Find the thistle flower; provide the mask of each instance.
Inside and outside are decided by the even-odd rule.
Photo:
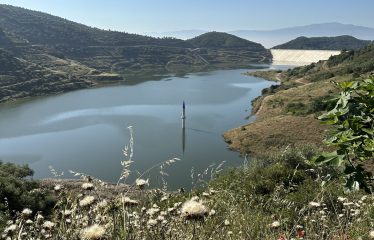
[[[21,212],[22,217],[27,218],[32,214],[32,210],[31,210],[27,208],[25,208],[24,210],[23,208],[22,214]]]
[[[11,225],[4,230],[4,231],[6,234],[11,233],[15,231],[16,231],[17,227],[17,225],[13,224]]]
[[[149,179],[145,180],[146,179],[136,179],[135,184],[136,182],[137,187],[140,189],[144,189],[145,185],[149,185]]]
[[[42,226],[43,228],[51,230],[49,229],[52,229],[55,225],[56,224],[50,221],[45,221]]]
[[[88,227],[83,230],[80,236],[82,238],[80,239],[89,240],[98,240],[103,238],[105,233],[105,228],[97,224],[95,224],[93,225]]]
[[[95,197],[91,196],[86,196],[86,197],[82,199],[79,203],[80,206],[83,207],[89,206],[95,201]]]
[[[274,221],[270,226],[271,228],[276,229],[280,227],[280,225],[281,225],[279,221]]]
[[[373,230],[369,232],[369,239],[374,239],[374,230]]]
[[[44,219],[44,218],[39,212],[36,217],[36,221],[39,223],[41,223]]]
[[[32,225],[33,223],[33,221],[29,219],[25,222],[27,225]]]
[[[93,190],[94,189],[94,185],[91,183],[83,183],[81,187],[85,190]]]
[[[71,210],[66,210],[62,211],[62,214],[65,216],[69,216],[73,213],[72,212]]]
[[[63,186],[58,184],[54,187],[54,191],[58,192],[59,191],[63,189]]]
[[[153,219],[149,219],[147,223],[147,226],[150,227],[156,226],[158,222],[157,221]]]
[[[195,200],[191,199],[191,200],[186,201],[182,206],[181,210],[182,216],[186,218],[187,219],[202,219],[208,213],[208,209],[201,203],[203,202],[198,202]]]
[[[139,204],[140,203],[136,200],[133,200],[128,197],[124,197],[123,200],[124,205],[127,206],[135,206]]]
[[[155,215],[154,214],[159,212],[161,210],[158,208],[151,208],[147,210],[146,213],[151,216]]]
[[[309,202],[308,206],[311,208],[317,208],[321,206],[321,204],[317,202],[312,202],[314,201],[310,202]]]

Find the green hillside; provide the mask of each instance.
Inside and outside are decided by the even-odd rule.
[[[186,41],[188,42],[195,47],[200,48],[247,48],[253,50],[263,50],[263,46],[260,44],[252,42],[247,40],[227,33],[217,32],[208,32]]]
[[[8,5],[0,4],[0,40],[1,56],[4,66],[0,68],[0,102],[29,96],[42,95],[122,81],[136,81],[154,78],[155,75],[184,73],[224,68],[245,68],[255,63],[269,63],[272,55],[261,45],[223,33],[213,33],[196,39],[207,39],[207,47],[201,44],[198,48],[193,44],[194,40],[186,41],[173,38],[155,38],[122,32],[108,31],[90,27],[48,14]],[[213,43],[209,43],[213,39]],[[214,44],[214,48],[210,47]]]
[[[295,49],[316,50],[356,50],[361,48],[371,43],[371,41],[365,40],[361,40],[351,36],[343,35],[345,36],[329,37],[310,37],[310,38],[302,36],[283,44],[272,47],[275,49]]]

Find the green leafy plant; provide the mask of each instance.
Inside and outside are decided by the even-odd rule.
[[[336,149],[335,151],[329,153],[325,153],[315,159],[315,163],[320,164],[331,164],[340,167],[344,166],[345,184],[346,190],[352,190],[363,189],[367,192],[371,192],[370,185],[372,178],[372,173],[364,169],[364,162],[373,158],[374,146],[374,78],[372,78],[361,81],[349,81],[335,84],[342,90],[337,100],[335,108],[319,117],[324,123],[336,126],[336,130],[334,134],[325,140],[326,144]]]

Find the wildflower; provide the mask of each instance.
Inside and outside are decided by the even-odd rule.
[[[157,221],[153,219],[149,219],[147,223],[148,227],[152,227],[156,225],[157,225]]]
[[[128,197],[124,197],[123,200],[124,205],[127,206],[134,206],[139,204],[140,203],[136,200],[133,200]]]
[[[347,203],[343,203],[343,206],[350,206],[355,204],[353,202],[349,202]]]
[[[146,179],[136,179],[135,184],[136,182],[137,187],[140,189],[145,189],[143,188],[147,185],[149,185],[149,179],[145,180]]]
[[[280,227],[280,225],[281,225],[279,221],[274,221],[270,226],[271,228],[276,229]]]
[[[373,230],[369,232],[369,239],[374,239],[374,230]]]
[[[48,229],[52,229],[55,225],[56,224],[50,221],[45,221],[42,226],[44,227],[42,228]]]
[[[182,216],[186,218],[187,219],[200,219],[204,217],[208,212],[208,209],[201,203],[203,202],[198,202],[195,200],[191,199],[191,200],[186,201],[183,205],[181,209]]]
[[[27,225],[32,225],[33,223],[33,221],[29,219],[25,222]]]
[[[63,189],[63,186],[59,184],[57,184],[56,186],[55,184],[54,191],[58,192]]]
[[[216,214],[216,212],[213,208],[211,211],[210,209],[209,216],[212,216]]]
[[[308,206],[311,208],[317,208],[321,206],[321,204],[317,202],[312,202],[314,201],[310,202],[309,202]]]
[[[227,233],[229,236],[234,234],[233,233],[232,231],[228,231]]]
[[[160,215],[156,218],[158,219],[156,220],[161,222],[165,220],[165,217],[161,215]]]
[[[41,223],[44,219],[44,218],[39,212],[36,217],[36,221],[39,223]]]
[[[62,211],[62,214],[65,216],[69,216],[73,213],[72,212],[71,210],[66,210]]]
[[[175,208],[169,208],[166,210],[170,213],[174,212],[175,210]]]
[[[210,195],[209,193],[205,192],[204,193],[203,191],[202,196],[207,197],[211,196]]]
[[[339,197],[336,199],[340,202],[344,202],[348,199],[344,197],[343,197]]]
[[[103,200],[97,204],[97,208],[105,208],[108,204],[107,200],[105,199]]]
[[[11,233],[15,231],[16,231],[17,227],[17,225],[13,224],[11,225],[4,230],[5,233],[8,234],[6,233]]]
[[[155,215],[154,214],[159,212],[160,211],[159,208],[151,208],[147,210],[146,213],[151,216]]]
[[[27,208],[26,208],[21,212],[23,213],[21,213],[24,218],[27,218],[32,214],[32,210],[31,210]]]
[[[83,183],[81,187],[85,190],[93,190],[94,189],[94,185],[91,183]]]
[[[226,226],[229,226],[230,225],[230,221],[226,219],[224,222],[225,227]]]
[[[95,224],[93,225],[88,227],[83,230],[80,236],[82,239],[87,240],[95,240],[102,239],[105,233],[105,228],[97,224]]]
[[[95,201],[95,197],[91,196],[86,196],[86,197],[82,199],[79,203],[80,206],[83,207],[89,206]]]
[[[159,200],[162,202],[167,200],[168,198],[168,196],[164,196]]]

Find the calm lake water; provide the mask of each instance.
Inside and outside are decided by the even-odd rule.
[[[137,171],[141,173],[163,161],[176,157],[182,160],[164,169],[170,174],[166,179],[171,190],[181,187],[191,188],[191,168],[196,176],[213,164],[217,165],[226,160],[224,167],[241,165],[243,160],[238,153],[227,150],[227,146],[222,137],[223,132],[249,122],[244,118],[250,114],[250,101],[261,93],[262,89],[275,83],[258,78],[241,75],[249,69],[240,70],[224,70],[205,73],[191,74],[183,78],[172,77],[156,81],[150,81],[128,86],[124,85],[76,91],[56,96],[41,98],[20,104],[0,106],[0,160],[23,164],[27,163],[35,172],[34,178],[52,177],[48,166],[53,166],[58,172],[64,172],[64,178],[72,178],[69,169],[91,175],[107,181],[117,181],[121,171],[120,161],[124,159],[122,150],[129,140],[128,126],[133,126],[134,134],[134,153],[132,169],[135,178]],[[155,185],[161,182],[158,168],[144,175]],[[186,129],[183,135],[181,116],[183,99],[186,103]]]

